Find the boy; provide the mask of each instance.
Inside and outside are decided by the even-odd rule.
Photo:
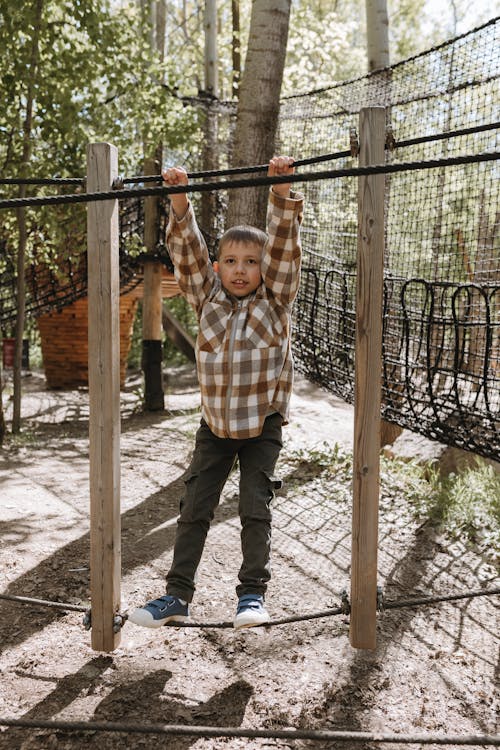
[[[269,191],[268,235],[253,226],[231,227],[221,238],[217,261],[211,264],[187,194],[172,194],[167,241],[180,289],[197,313],[199,326],[196,348],[197,369],[201,392],[202,416],[191,464],[185,477],[186,493],[181,503],[172,564],[167,576],[167,594],[132,612],[128,620],[139,625],[156,628],[168,622],[186,620],[195,588],[195,577],[209,527],[222,490],[236,459],[240,468],[240,501],[242,562],[237,589],[238,603],[234,628],[249,627],[269,621],[269,615],[264,606],[264,597],[270,577],[271,501],[279,484],[272,475],[282,446],[281,427],[287,421],[293,374],[290,347],[290,308],[298,290],[301,254],[299,236],[303,202],[303,195],[290,191],[290,183],[279,183]],[[268,176],[294,174],[293,161],[290,157],[275,157],[269,162]],[[166,170],[162,176],[167,185],[188,185],[187,173],[179,167]]]

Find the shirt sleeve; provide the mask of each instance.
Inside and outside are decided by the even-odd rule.
[[[212,266],[205,241],[197,224],[191,202],[189,202],[188,209],[182,218],[178,218],[171,208],[166,234],[166,242],[173,265],[176,279],[183,294],[199,316],[203,304],[212,290],[215,280],[215,273]]]
[[[300,228],[303,212],[303,194],[294,191],[286,198],[278,195],[271,189],[269,195],[267,222],[268,240],[264,248],[261,264],[262,276],[265,285],[284,306],[292,303],[297,293],[300,281],[301,246],[300,241]]]

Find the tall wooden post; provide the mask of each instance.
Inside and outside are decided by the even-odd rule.
[[[164,398],[162,374],[162,265],[160,261],[150,258],[144,262],[144,285],[142,315],[142,368],[144,373],[145,407],[148,411],[164,410]],[[148,253],[154,254],[156,249],[159,216],[158,209],[158,197],[154,196],[145,197],[144,242]],[[159,174],[160,166],[156,159],[145,159],[144,168],[144,175]]]
[[[120,527],[120,390],[119,269],[119,235],[118,200],[89,202],[87,215],[88,249],[88,270],[89,406],[90,510],[90,578],[92,623],[91,640],[93,649],[108,652],[114,650],[120,642],[120,634],[113,631],[113,620],[120,607],[121,540]],[[110,191],[113,180],[118,176],[117,149],[108,143],[90,144],[87,150],[87,192]]]
[[[355,648],[374,649],[376,644],[377,564],[380,457],[380,421],[382,362],[383,259],[384,251],[384,175],[360,176],[358,186],[358,250],[356,306],[354,440],[351,592],[350,643]],[[385,111],[381,106],[361,109],[359,128],[360,147],[359,164],[364,166],[384,163]]]

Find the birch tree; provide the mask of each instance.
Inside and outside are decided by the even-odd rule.
[[[368,67],[368,72],[370,72],[389,66],[390,62],[389,47],[389,23],[386,0],[366,0],[367,47]]]
[[[279,103],[286,53],[291,5],[291,0],[253,0],[249,38],[239,97],[232,164],[238,166],[268,163],[274,152],[279,109]],[[242,223],[248,223],[258,226],[264,226],[267,189],[250,189],[235,190],[229,198],[227,226]]]

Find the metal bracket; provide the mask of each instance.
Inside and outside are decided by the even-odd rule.
[[[377,603],[376,605],[377,611],[382,612],[384,611],[385,599],[383,590],[381,586],[377,586]]]
[[[385,146],[387,150],[393,151],[396,146],[396,140],[394,134],[393,128],[389,125],[386,129],[386,133]]]
[[[91,629],[91,609],[88,609],[85,613],[83,617],[83,625],[85,629],[87,631]]]
[[[359,140],[357,132],[355,127],[351,127],[349,131],[350,141],[350,147],[351,157],[356,158],[359,154]]]
[[[125,185],[124,180],[125,179],[123,175],[122,175],[115,178],[112,183],[112,190],[120,190],[124,189]]]
[[[348,590],[344,589],[341,592],[341,609],[343,614],[349,615],[351,611],[351,608],[347,591]]]
[[[126,621],[127,617],[118,613],[114,615],[113,622],[113,632],[116,633],[120,632],[121,629]],[[88,609],[85,613],[83,617],[83,625],[86,631],[91,630],[92,624],[92,616],[91,609]]]

